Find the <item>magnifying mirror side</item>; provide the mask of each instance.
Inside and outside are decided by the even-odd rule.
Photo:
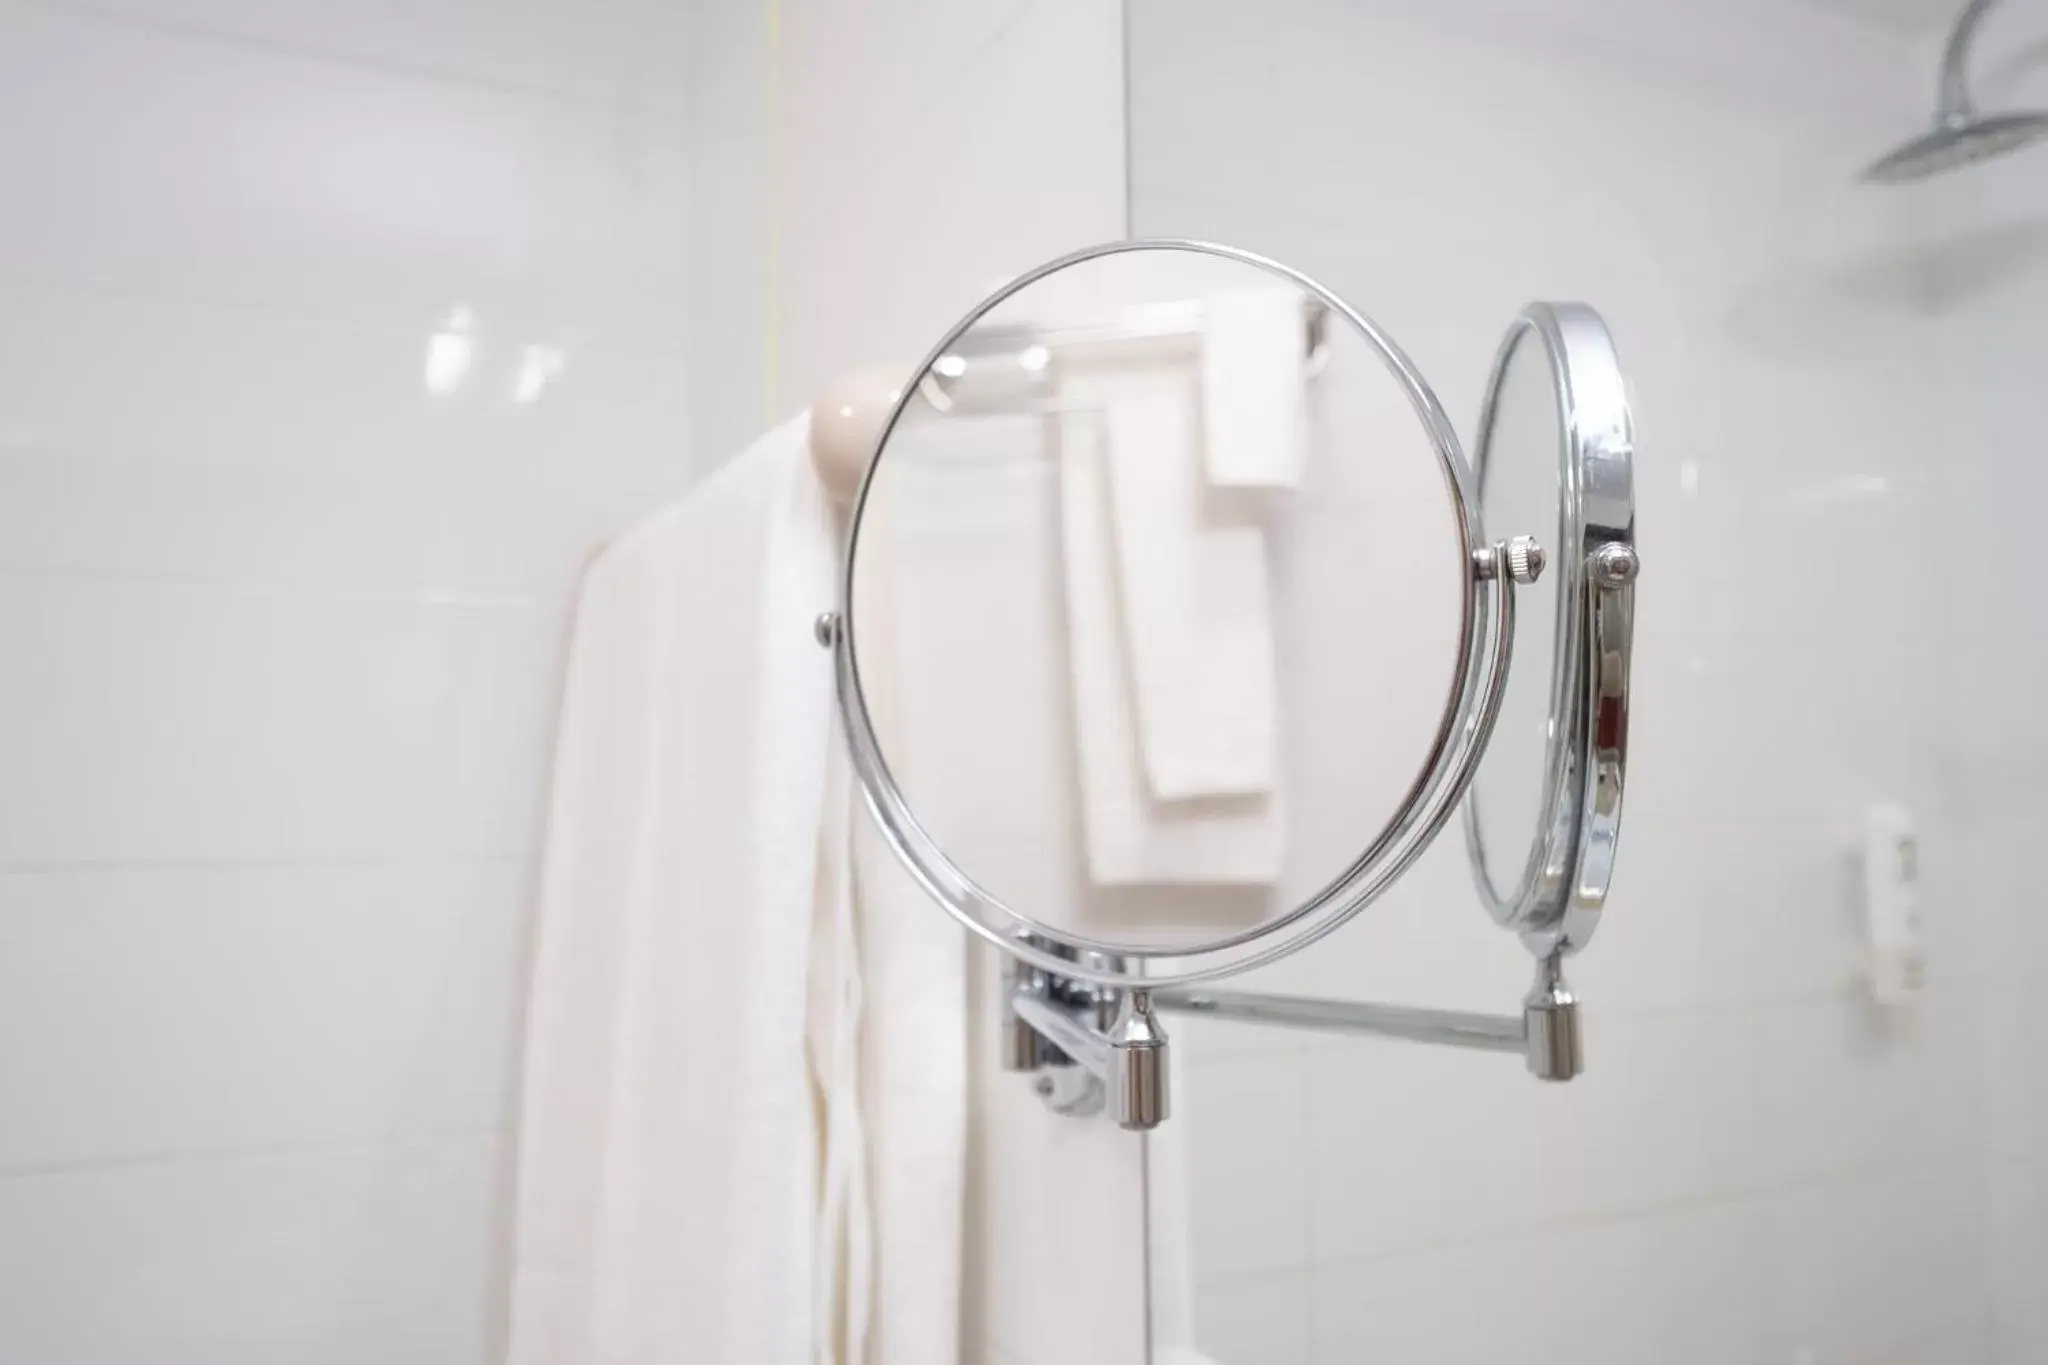
[[[1633,586],[1640,568],[1634,541],[1632,417],[1611,337],[1596,310],[1578,303],[1536,303],[1519,314],[1500,345],[1487,388],[1474,455],[1483,498],[1501,451],[1497,427],[1512,365],[1520,375],[1546,374],[1551,387],[1557,431],[1540,445],[1555,449],[1557,596],[1539,808],[1526,860],[1513,887],[1494,872],[1503,848],[1491,850],[1481,792],[1466,803],[1465,824],[1471,868],[1480,899],[1496,922],[1516,933],[1539,959],[1577,952],[1592,935],[1610,883],[1619,824],[1626,749],[1628,661],[1632,630]],[[1534,369],[1528,346],[1540,346],[1545,364]]]

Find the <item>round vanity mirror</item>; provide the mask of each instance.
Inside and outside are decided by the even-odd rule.
[[[1503,340],[1488,386],[1474,451],[1485,519],[1491,525],[1537,528],[1551,560],[1548,573],[1517,597],[1512,670],[1498,721],[1466,803],[1466,829],[1475,882],[1495,921],[1518,932],[1538,955],[1581,949],[1594,930],[1610,882],[1621,809],[1635,556],[1631,424],[1624,386],[1610,335],[1598,313],[1583,304],[1536,304],[1525,310]]]
[[[851,511],[842,600],[825,636],[836,651],[841,710],[856,777],[884,835],[927,892],[968,927],[1035,966],[1103,984],[1195,982],[1267,962],[1329,931],[1381,893],[1436,835],[1463,794],[1501,689],[1511,590],[1505,552],[1482,535],[1473,478],[1440,405],[1400,351],[1362,315],[1309,277],[1244,252],[1187,242],[1123,242],[1076,253],[1009,284],[948,331],[902,389]]]

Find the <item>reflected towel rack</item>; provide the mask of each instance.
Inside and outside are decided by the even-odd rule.
[[[980,325],[960,338],[919,380],[918,393],[934,410],[963,417],[1061,412],[1067,408],[1050,392],[1056,356],[1083,362],[1143,357],[1148,350],[1158,351],[1157,359],[1177,359],[1195,354],[1206,327],[1208,308],[1199,298],[1124,307],[1093,321],[1049,327],[1028,323]],[[1313,380],[1323,372],[1329,356],[1329,312],[1319,300],[1303,300],[1305,377]],[[991,392],[969,400],[964,390],[970,382],[990,381]]]

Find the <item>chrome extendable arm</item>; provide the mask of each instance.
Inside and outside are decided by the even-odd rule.
[[[1156,1127],[1168,1114],[1167,1039],[1157,1015],[1179,1013],[1257,1024],[1377,1037],[1522,1055],[1531,1074],[1548,1081],[1568,1081],[1582,1072],[1583,1058],[1577,1001],[1564,980],[1557,954],[1540,961],[1536,979],[1518,1015],[1497,1015],[1341,1000],[1200,989],[1110,990],[1067,981],[1022,964],[1014,965],[1008,980],[1005,1065],[1016,1072],[1075,1065],[1093,1079],[1093,1098],[1056,1103],[1062,1112],[1085,1113],[1104,1107],[1121,1127],[1142,1131]],[[1042,1078],[1043,1092],[1050,1098],[1057,1087]]]
[[[1558,959],[1553,956],[1539,963],[1537,978],[1518,1015],[1496,1015],[1361,1002],[1228,991],[1180,990],[1154,992],[1152,1002],[1157,1011],[1347,1034],[1377,1036],[1431,1044],[1522,1054],[1531,1072],[1543,1080],[1568,1081],[1584,1069],[1577,1002],[1564,981]]]

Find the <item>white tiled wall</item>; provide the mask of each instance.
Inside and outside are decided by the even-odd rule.
[[[1133,225],[1139,233],[1229,240],[1305,267],[1360,304],[1403,343],[1469,436],[1492,349],[1512,314],[1530,298],[1588,299],[1608,316],[1633,387],[1642,551],[1628,833],[1606,928],[1572,972],[1587,1007],[1589,1072],[1571,1087],[1539,1087],[1511,1060],[1398,1045],[1179,1029],[1195,1341],[1218,1361],[2036,1361],[2046,1347],[2026,1284],[2043,1251],[2037,1214],[2044,1059],[2021,1005],[2039,987],[2019,939],[2035,942],[2029,849],[2039,802],[1992,793],[1984,767],[2037,792],[2040,746],[2011,741],[2044,634],[2020,587],[2036,497],[1979,490],[1966,507],[1999,506],[1988,590],[1951,602],[1938,529],[1980,456],[1944,391],[1945,326],[1927,197],[1854,185],[1856,168],[1924,122],[1933,57],[1918,30],[1780,0],[1701,6],[1675,0],[1241,5],[1134,0],[1130,35]],[[1277,988],[1498,1011],[1526,986],[1527,958],[1477,910],[1455,832],[1356,925],[1265,976]],[[1864,1002],[1849,850],[1858,812],[1878,799],[1907,802],[1923,823],[1934,984],[1913,1008],[1885,1013]],[[2038,483],[2042,297],[2001,280],[1973,305],[2002,319],[1998,361],[1972,370],[2003,398],[1969,400],[2000,433],[1994,457]],[[2040,159],[2000,169],[2032,195],[1975,254],[2042,274]],[[2011,986],[1996,986],[1972,923],[1990,902]],[[1958,763],[1959,707],[1974,713],[1976,767]]]
[[[0,1360],[41,1364],[456,1365],[493,1359],[503,1178],[529,880],[567,592],[592,541],[686,487],[701,453],[759,421],[759,403],[690,385],[691,351],[715,329],[692,305],[693,284],[715,272],[733,333],[765,317],[764,270],[697,256],[695,184],[717,167],[690,77],[761,21],[727,32],[676,0],[326,4],[245,0],[56,0],[0,6],[0,640]]]
[[[1918,198],[1944,349],[1948,402],[1943,423],[1970,457],[1960,464],[1946,530],[1948,543],[1976,546],[1986,590],[1958,596],[1961,644],[1951,676],[1966,835],[1960,854],[1976,912],[1971,962],[1981,981],[1985,1144],[1984,1180],[1992,1339],[2000,1365],[2048,1360],[2048,1313],[2039,1286],[2048,1269],[2048,1034],[2037,1007],[2048,973],[2048,935],[2038,849],[2048,818],[2048,722],[2044,724],[2038,682],[2048,647],[2043,611],[2027,591],[2048,476],[2044,476],[2041,384],[2048,330],[2048,159],[2037,149],[1928,186]],[[2007,6],[1988,20],[1978,95],[1988,106],[2038,108],[2048,101],[2048,14],[2033,6]]]

